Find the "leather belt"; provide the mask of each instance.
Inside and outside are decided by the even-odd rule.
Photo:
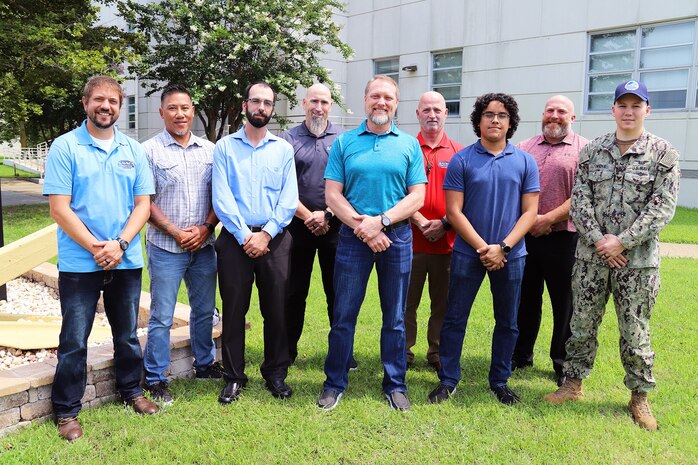
[[[392,231],[402,226],[409,224],[409,219],[405,219],[405,220],[400,221],[383,228],[383,231]]]

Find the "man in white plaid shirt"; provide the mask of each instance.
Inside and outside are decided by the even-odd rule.
[[[218,379],[222,377],[222,368],[215,360],[215,346],[212,336],[212,328],[216,288],[216,257],[213,245],[215,238],[214,229],[218,221],[212,207],[211,198],[212,165],[214,144],[193,134],[190,130],[195,111],[191,95],[185,86],[171,83],[162,90],[160,113],[166,128],[159,134],[143,144],[153,173],[156,194],[152,196],[146,248],[150,278],[151,303],[147,342],[144,360],[146,388],[154,400],[166,406],[174,402],[168,390],[166,371],[170,363],[170,331],[179,288],[183,278],[187,289],[191,308],[190,323],[191,345],[197,379]]]

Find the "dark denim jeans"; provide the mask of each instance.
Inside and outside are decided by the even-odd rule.
[[[85,390],[87,371],[86,367],[87,341],[93,325],[97,303],[102,290],[105,310],[112,331],[114,351],[114,369],[117,389],[124,401],[143,394],[143,390],[139,385],[142,373],[142,352],[136,333],[138,311],[141,287],[141,276],[142,268],[126,270],[100,271],[87,273],[59,272],[59,288],[62,317],[63,317],[58,350],[58,361],[52,389],[52,399],[54,414],[57,419],[76,416],[81,408],[81,401]]]
[[[383,390],[388,394],[395,391],[406,392],[407,388],[405,383],[406,365],[405,332],[404,319],[412,258],[412,233],[410,225],[404,225],[386,233],[392,243],[386,251],[376,254],[365,244],[355,236],[350,228],[342,225],[340,229],[334,276],[335,300],[332,327],[329,336],[329,346],[325,366],[326,381],[323,388],[343,392],[347,388],[350,359],[353,353],[354,336],[358,315],[365,296],[368,279],[375,263],[377,272],[380,301],[383,319],[380,344],[382,363],[384,367]]]
[[[517,316],[525,257],[510,259],[502,269],[492,272],[487,272],[478,257],[473,257],[454,251],[452,257],[447,311],[441,330],[440,358],[442,365],[439,375],[442,384],[455,388],[461,377],[460,358],[468,320],[472,306],[486,272],[488,273],[493,300],[495,324],[492,339],[492,348],[489,381],[490,388],[502,386],[506,384],[511,374],[511,359],[518,335]]]

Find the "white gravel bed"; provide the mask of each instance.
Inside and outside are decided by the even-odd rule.
[[[37,283],[21,277],[7,283],[7,293],[8,301],[0,300],[0,313],[6,314],[44,316],[61,316],[60,305],[57,291],[43,283]],[[0,346],[0,370],[12,368],[32,363],[41,362],[47,359],[56,358],[56,349],[22,350]],[[95,325],[108,326],[108,322],[105,315],[98,313],[95,320]],[[138,328],[138,336],[147,335],[147,328]],[[90,343],[89,346],[97,346],[110,342],[110,339],[96,343]],[[32,320],[18,320],[29,322]]]

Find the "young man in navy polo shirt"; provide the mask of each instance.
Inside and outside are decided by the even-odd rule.
[[[449,165],[443,187],[446,192],[447,216],[457,233],[452,259],[447,312],[441,330],[440,358],[442,366],[439,372],[440,383],[428,396],[430,402],[437,403],[448,399],[455,391],[460,378],[460,357],[470,310],[485,274],[489,275],[495,321],[489,377],[489,386],[502,404],[511,405],[521,400],[507,385],[511,372],[510,363],[518,334],[517,323],[517,312],[526,253],[525,244],[521,239],[535,222],[538,207],[539,177],[536,163],[532,156],[508,143],[517,128],[519,120],[517,103],[510,95],[498,93],[483,95],[476,100],[471,117],[473,128],[480,140],[454,155]]]

